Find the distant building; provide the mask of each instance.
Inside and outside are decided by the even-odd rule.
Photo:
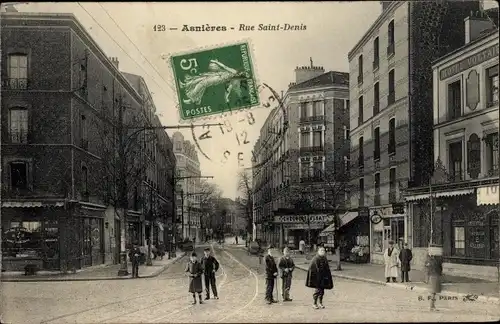
[[[480,278],[497,280],[498,274],[497,270],[499,255],[498,207],[499,201],[499,76],[498,72],[499,56],[499,29],[482,13],[465,18],[465,45],[435,61],[433,66],[434,96],[433,122],[434,126],[434,159],[436,166],[431,189],[428,185],[409,190],[408,197],[410,216],[413,220],[413,253],[417,256],[416,265],[422,266],[422,260],[429,242],[443,246],[445,271]],[[430,197],[434,209],[430,209]]]
[[[404,204],[404,195],[407,188],[425,185],[428,181],[432,167],[433,142],[432,133],[432,61],[464,44],[463,18],[479,8],[478,1],[382,1],[382,11],[380,15],[349,53],[351,116],[350,120],[351,138],[351,208],[358,208],[366,219],[371,215],[380,215],[384,221],[370,226],[370,243],[371,263],[383,263],[383,250],[390,239],[398,243],[406,241],[412,244],[412,224]],[[402,210],[393,209],[394,204],[400,204]]]
[[[332,204],[345,208],[345,197],[343,192],[335,197],[330,197],[327,187],[329,182],[344,181],[343,175],[347,174],[347,160],[349,149],[348,141],[349,133],[349,74],[341,72],[325,72],[323,68],[314,66],[311,59],[311,66],[298,67],[295,69],[296,79],[290,86],[282,99],[286,110],[286,119],[282,108],[277,107],[272,110],[261,129],[259,138],[254,147],[253,176],[253,207],[256,238],[275,244],[296,246],[301,238],[307,239],[310,232],[312,241],[316,242],[319,232],[334,220],[323,211],[310,223],[300,215],[285,217],[294,207],[294,203],[306,194],[318,209],[328,208]],[[281,133],[287,122],[288,129],[284,137]]]
[[[118,58],[108,58],[75,17],[71,14],[42,14],[10,12],[1,14],[2,40],[1,62],[2,96],[1,123],[2,202],[1,211],[3,270],[22,270],[27,262],[36,264],[43,269],[56,269],[81,268],[106,263],[118,263],[121,241],[119,212],[114,194],[117,190],[109,160],[116,156],[116,144],[119,111],[127,110],[121,124],[133,122],[136,127],[159,124],[152,102],[145,102],[150,95],[143,79],[137,76],[138,83],[134,85],[120,72]],[[172,216],[167,204],[173,200],[171,181],[175,164],[171,141],[159,130],[156,140],[124,166],[128,169],[137,163],[135,185],[127,187],[127,243],[145,243],[145,222],[150,194],[146,187],[154,188],[154,201],[164,202],[153,205],[158,229]],[[143,134],[138,134],[137,138],[130,138],[130,146],[141,152]],[[163,236],[158,230],[156,240]]]
[[[179,178],[176,181],[177,208],[178,228],[183,238],[196,239],[196,241],[200,241],[202,237],[201,228],[201,219],[200,198],[201,200],[200,184],[201,170],[196,148],[190,141],[184,139],[184,136],[179,132],[175,132],[172,136],[177,164],[176,167],[176,176]]]

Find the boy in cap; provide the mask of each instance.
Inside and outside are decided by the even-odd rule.
[[[278,274],[278,269],[275,261],[273,256],[272,255],[272,246],[268,246],[268,254],[265,258],[266,270],[266,296],[265,298],[268,304],[276,303],[278,302],[274,300],[273,295],[275,280]]]
[[[206,295],[206,300],[210,300],[210,285],[215,299],[219,299],[217,291],[215,274],[219,268],[219,264],[215,257],[210,254],[210,248],[204,248],[204,256],[202,259],[202,263],[204,271],[204,276]]]
[[[189,285],[189,292],[192,293],[193,299],[193,305],[196,304],[196,294],[198,294],[199,299],[199,303],[202,304],[202,281],[201,276],[203,273],[203,268],[202,264],[198,261],[196,252],[192,252],[189,263],[187,264],[185,272],[187,272],[190,278]]]
[[[282,287],[283,301],[293,301],[290,297],[290,291],[292,279],[292,273],[295,267],[293,259],[289,255],[289,250],[287,246],[283,250],[283,255],[279,262],[279,267],[281,271],[282,283]]]

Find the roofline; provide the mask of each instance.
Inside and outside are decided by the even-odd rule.
[[[284,98],[283,96],[283,101],[286,101],[287,98],[293,94],[299,94],[302,92],[306,92],[322,90],[344,90],[349,91],[349,87],[348,85],[344,85],[340,86],[337,84],[333,84],[331,85],[325,85],[306,88],[298,89],[290,89],[286,91]]]
[[[22,19],[27,20],[53,20],[67,23],[65,24],[72,30],[76,32],[83,42],[90,47],[95,49],[94,54],[99,57],[104,65],[112,72],[114,72],[116,78],[123,82],[123,86],[127,88],[131,95],[136,97],[135,99],[138,104],[142,104],[143,99],[118,68],[112,63],[110,59],[99,45],[79,21],[73,13],[44,13],[22,12],[1,12],[2,24],[7,21],[3,28],[14,28],[18,26],[14,25],[9,25],[7,20],[18,20]],[[41,27],[50,28],[50,26],[39,26]]]
[[[440,66],[471,50],[475,47],[479,47],[493,40],[497,40],[498,44],[499,29],[497,27],[496,30],[492,30],[491,32],[484,35],[455,50],[444,55],[438,58],[432,62],[432,69],[438,68]]]
[[[350,61],[357,53],[360,47],[366,44],[369,39],[373,34],[375,30],[379,28],[382,23],[387,20],[389,13],[393,13],[395,9],[404,3],[409,1],[393,1],[389,6],[389,7],[382,11],[378,18],[376,20],[370,27],[367,31],[356,44],[348,53],[348,60]]]

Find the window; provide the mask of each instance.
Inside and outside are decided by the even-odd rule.
[[[495,66],[491,68],[490,68],[486,71],[487,79],[487,107],[489,107],[493,106],[498,103],[499,99],[499,82],[498,65]]]
[[[485,139],[486,143],[486,150],[487,172],[488,176],[498,175],[499,165],[499,146],[498,133],[496,133],[487,135]]]
[[[313,134],[313,147],[321,147],[323,146],[322,139],[322,131],[314,131]]]
[[[449,119],[451,120],[460,117],[462,113],[461,100],[461,81],[459,80],[457,81],[452,83],[448,85],[448,111]]]
[[[81,115],[80,135],[81,143],[82,148],[87,149],[88,147],[88,124],[85,115]]]
[[[322,110],[321,103],[320,101],[315,101],[313,104],[313,116],[322,116],[323,114]]]
[[[28,110],[23,108],[14,108],[9,111],[9,119],[10,123],[9,127],[10,133],[10,138],[12,143],[27,143],[28,131]]]
[[[389,90],[388,99],[388,105],[390,105],[394,103],[395,101],[395,71],[394,69],[389,72],[388,81]]]
[[[178,151],[182,151],[182,142],[175,142],[175,150]]]
[[[396,201],[396,168],[391,168],[390,171],[389,179],[390,183],[389,182],[390,187],[389,197],[389,203],[392,203]]]
[[[313,163],[313,176],[318,179],[319,179],[322,177],[323,173],[323,162],[321,161],[317,161]]]
[[[350,100],[346,100],[346,102],[345,109],[346,109],[345,113],[348,115],[349,115],[350,107]]]
[[[379,39],[380,38],[376,37],[373,42],[374,58],[373,65],[373,69],[376,70],[379,66]]]
[[[358,58],[358,84],[364,83],[363,82],[363,55],[360,55]]]
[[[344,140],[347,140],[345,141],[349,140],[349,133],[350,131],[347,126],[344,125],[343,127],[344,133]]]
[[[388,153],[390,154],[394,154],[395,152],[396,147],[395,130],[395,118],[391,118],[389,122],[389,136]]]
[[[364,206],[364,178],[360,178],[359,181],[359,206]]]
[[[380,158],[380,129],[378,126],[374,131],[374,160],[379,160]]]
[[[459,142],[449,143],[449,159],[450,181],[458,181],[462,180],[462,143],[460,140]]]
[[[374,183],[375,189],[375,194],[374,201],[375,205],[380,205],[380,173],[376,173],[375,176],[375,185]]]
[[[373,112],[373,116],[377,115],[379,113],[380,109],[380,99],[379,88],[379,84],[378,82],[374,84],[374,101]]]
[[[307,104],[304,102],[300,104],[301,116],[301,118],[306,118],[308,116],[307,111]]]
[[[452,252],[454,256],[465,256],[465,227],[454,227],[453,236],[453,250]]]
[[[10,171],[11,187],[14,189],[27,189],[28,187],[28,164],[25,162],[11,162],[10,165]]]
[[[82,166],[81,170],[82,180],[82,194],[84,195],[88,195],[88,170],[86,166]]]
[[[301,135],[301,147],[310,147],[310,132],[302,132]]]
[[[393,20],[389,23],[388,28],[388,40],[387,55],[390,56],[394,54],[395,52],[395,41],[394,24],[394,20]]]
[[[360,98],[359,96],[358,109],[358,114],[359,112],[358,119],[358,123],[360,126],[363,122],[363,106],[364,108],[363,96],[361,96]]]
[[[301,163],[301,178],[308,178],[310,175],[310,164],[307,162],[303,162],[305,163]]]
[[[8,87],[11,89],[27,89],[27,55],[21,54],[13,54],[9,56],[9,80]]]
[[[363,139],[362,135],[359,139],[358,143],[359,149],[359,153],[358,164],[360,168],[363,168],[364,166],[364,160],[363,143]]]

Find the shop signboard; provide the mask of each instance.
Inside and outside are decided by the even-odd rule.
[[[317,215],[283,215],[274,217],[274,223],[285,224],[294,224],[315,223],[320,223],[322,224],[327,223],[331,223],[335,217],[333,215],[321,214]]]

